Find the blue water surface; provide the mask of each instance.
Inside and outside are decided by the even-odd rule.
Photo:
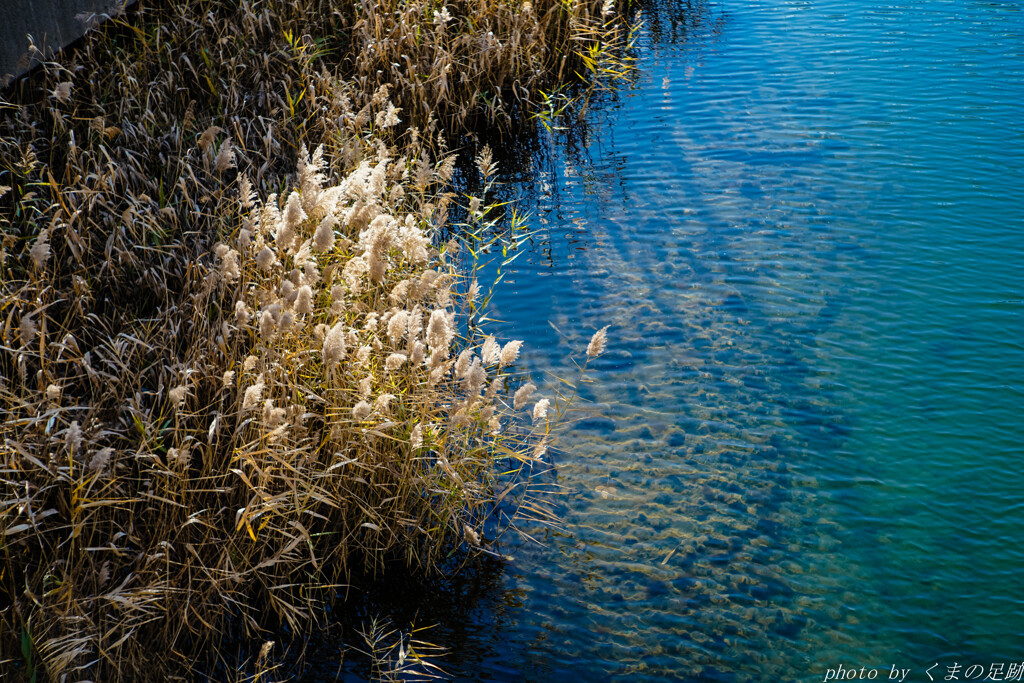
[[[553,376],[572,377],[591,332],[610,324],[608,352],[590,363],[575,424],[562,435],[555,457],[561,529],[515,549],[515,561],[477,596],[440,616],[436,638],[452,649],[444,664],[458,680],[821,681],[834,668],[911,669],[906,681],[946,675],[946,666],[1024,662],[1024,112],[1024,12],[1020,3],[959,0],[697,0],[667,4],[648,12],[638,48],[638,78],[628,89],[591,107],[583,127],[548,133],[549,147],[517,172],[509,188],[536,234],[490,304],[499,336],[526,340],[522,362],[553,396]]]

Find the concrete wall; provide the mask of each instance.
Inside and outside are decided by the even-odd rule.
[[[117,0],[0,0],[0,86],[7,85],[13,78],[21,75],[38,62],[40,55],[32,55],[28,52],[29,42],[27,35],[32,35],[35,44],[49,58],[56,51],[81,37],[89,26],[117,12],[124,3]]]

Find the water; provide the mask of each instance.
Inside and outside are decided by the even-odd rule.
[[[611,324],[609,351],[590,366],[583,394],[594,411],[563,436],[556,462],[564,530],[517,549],[515,562],[469,598],[434,606],[438,638],[452,649],[446,666],[462,680],[822,680],[831,668],[911,668],[908,681],[946,674],[945,666],[1024,662],[1024,244],[1024,13],[1018,3],[957,0],[722,0],[651,11],[642,38],[635,86],[590,111],[585,129],[553,134],[549,153],[536,156],[512,183],[537,235],[492,303],[501,336],[528,340],[523,362],[537,375],[573,376],[569,354],[580,354],[593,330]]]

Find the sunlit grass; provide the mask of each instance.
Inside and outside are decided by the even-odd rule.
[[[511,261],[522,232],[497,230],[494,207],[482,199],[499,172],[487,149],[476,159],[483,197],[465,197],[466,224],[442,242],[457,196],[451,186],[455,158],[443,137],[472,124],[510,125],[543,100],[541,85],[607,77],[595,41],[624,48],[630,33],[609,8],[591,2],[359,3],[194,1],[140,6],[139,15],[107,23],[63,63],[50,63],[7,95],[0,121],[0,287],[0,667],[28,680],[149,680],[231,673],[251,681],[274,674],[274,646],[239,664],[233,642],[262,642],[275,630],[301,635],[315,624],[354,570],[379,575],[395,562],[428,574],[450,570],[474,555],[493,552],[485,523],[498,504],[537,518],[548,514],[542,501],[529,498],[531,474],[543,469],[548,399],[533,395],[513,373],[521,342],[487,336],[485,309],[492,289],[475,278],[485,252]],[[366,639],[380,645],[391,635],[372,624]],[[416,660],[400,643],[396,671]]]

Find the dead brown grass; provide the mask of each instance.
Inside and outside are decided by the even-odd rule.
[[[509,381],[519,342],[500,345],[469,322],[479,315],[478,288],[458,264],[459,241],[436,242],[448,219],[453,161],[440,133],[474,123],[511,124],[539,98],[541,85],[563,82],[574,71],[607,76],[596,60],[608,46],[621,46],[625,30],[595,3],[416,3],[240,2],[195,0],[148,5],[92,34],[66,63],[51,63],[0,102],[0,273],[0,667],[40,680],[148,680],[238,669],[229,642],[262,637],[276,626],[300,633],[315,621],[354,567],[377,574],[394,560],[429,572],[487,547],[482,524],[495,504],[516,498],[527,514],[544,515],[523,494],[537,444],[510,432]],[[486,157],[479,164],[486,183],[493,181],[494,167]],[[530,402],[541,435],[547,420]],[[485,223],[487,206],[470,214]]]

